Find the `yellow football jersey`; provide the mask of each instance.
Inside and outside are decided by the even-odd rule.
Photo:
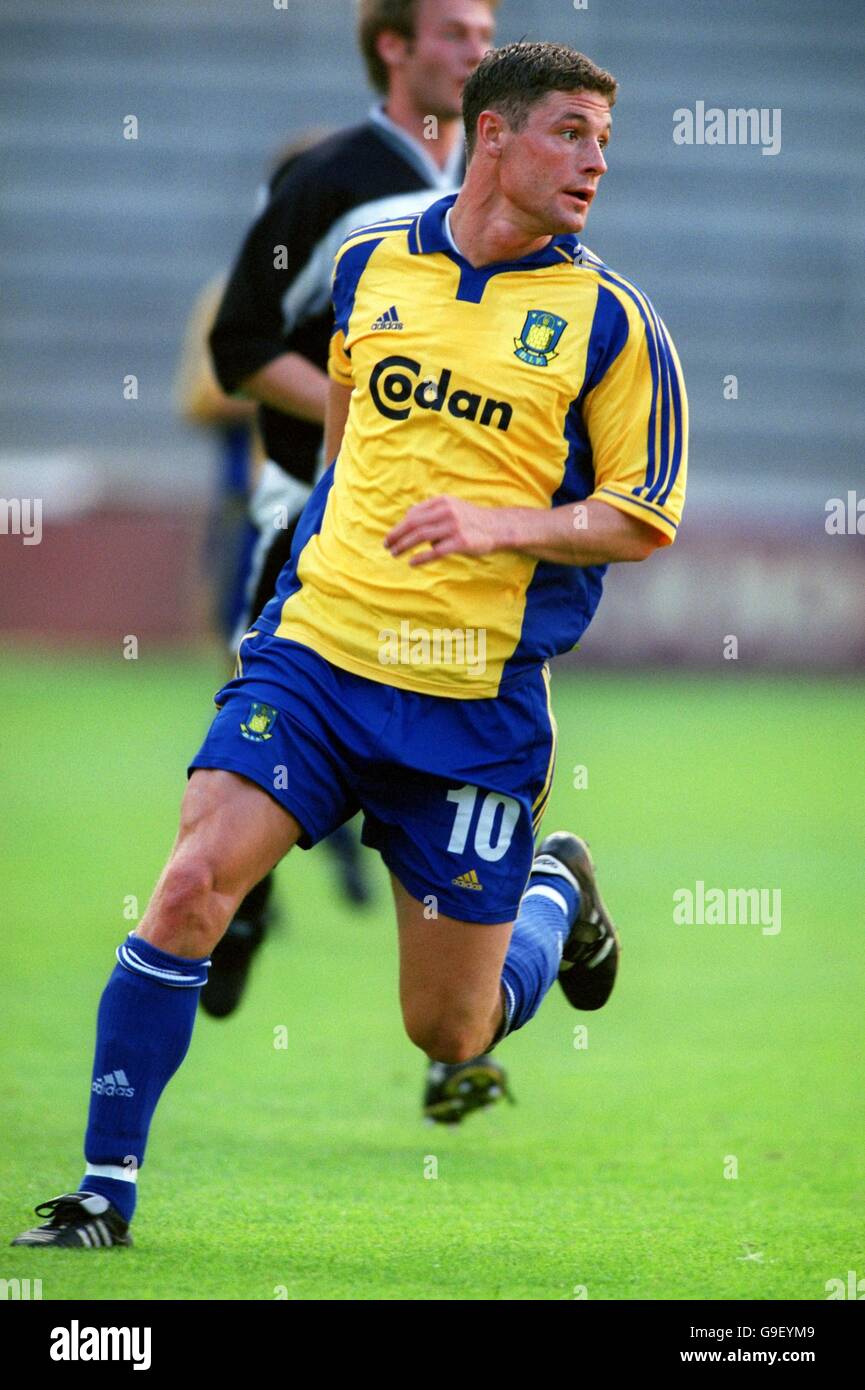
[[[473,268],[456,250],[443,220],[456,195],[440,199],[420,215],[358,229],[343,243],[336,260],[333,290],[335,321],[328,372],[354,391],[339,457],[319,483],[299,523],[292,558],[258,627],[309,646],[340,668],[399,687],[454,698],[488,698],[577,643],[597,608],[605,567],[541,563],[512,550],[482,556],[450,555],[414,569],[384,548],[384,537],[415,503],[445,493],[485,506],[549,508],[596,498],[650,523],[668,544],[674,540],[684,501],[687,447],[687,403],[680,365],[668,332],[645,295],[570,236],[557,236],[543,249],[520,260]]]

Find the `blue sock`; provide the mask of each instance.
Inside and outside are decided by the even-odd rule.
[[[580,906],[580,893],[573,880],[554,870],[550,873],[532,872],[521,902],[502,972],[502,982],[505,999],[505,1024],[498,1040],[522,1027],[533,1017],[558,974],[562,950]]]
[[[164,952],[132,933],[116,952],[118,961],[100,1000],[88,1126],[85,1139],[86,1172],[78,1189],[103,1195],[116,1206],[125,1220],[131,1220],[135,1208],[137,1171],[143,1161],[152,1116],[165,1086],[183,1061],[189,1047],[201,988],[206,981],[210,959],[187,959]]]

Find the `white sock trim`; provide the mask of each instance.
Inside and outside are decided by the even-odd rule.
[[[505,1005],[505,1030],[503,1036],[506,1036],[510,1028],[513,1018],[515,1010],[515,997],[511,988],[506,981],[502,980],[502,984],[509,1003]]]
[[[580,894],[581,890],[577,879],[567,865],[553,855],[546,853],[537,854],[532,864],[530,876],[536,873],[541,873],[545,875],[561,877],[568,881]]]
[[[551,886],[544,884],[536,884],[527,889],[523,896],[522,902],[533,896],[543,897],[555,903],[568,919],[570,911],[567,901],[562,893]]]
[[[85,1171],[85,1178],[89,1176],[104,1177],[136,1184],[138,1173],[137,1165],[132,1164],[128,1166],[110,1165],[97,1165],[87,1163]]]

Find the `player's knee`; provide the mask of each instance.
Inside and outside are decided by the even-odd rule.
[[[163,926],[201,934],[202,938],[209,938],[218,927],[215,898],[215,870],[204,857],[185,855],[170,863],[163,876],[159,890],[159,915]]]
[[[432,1060],[452,1064],[469,1060],[483,1051],[483,1040],[479,1041],[477,1030],[471,1024],[455,1019],[428,1017],[409,1017],[405,1021],[406,1031],[411,1041]]]

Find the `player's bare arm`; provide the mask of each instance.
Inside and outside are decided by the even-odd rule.
[[[240,389],[244,395],[261,403],[308,421],[320,424],[324,422],[328,383],[328,375],[314,363],[297,352],[287,352],[276,357],[243,380]]]
[[[580,566],[643,560],[666,541],[658,530],[600,500],[589,499],[578,506],[566,505],[547,510],[515,507],[493,508],[480,506],[446,495],[429,499],[410,508],[403,520],[386,535],[385,544],[395,558],[428,541],[430,547],[410,556],[408,563],[415,567],[452,554],[484,555],[501,550],[519,551],[541,561]]]

